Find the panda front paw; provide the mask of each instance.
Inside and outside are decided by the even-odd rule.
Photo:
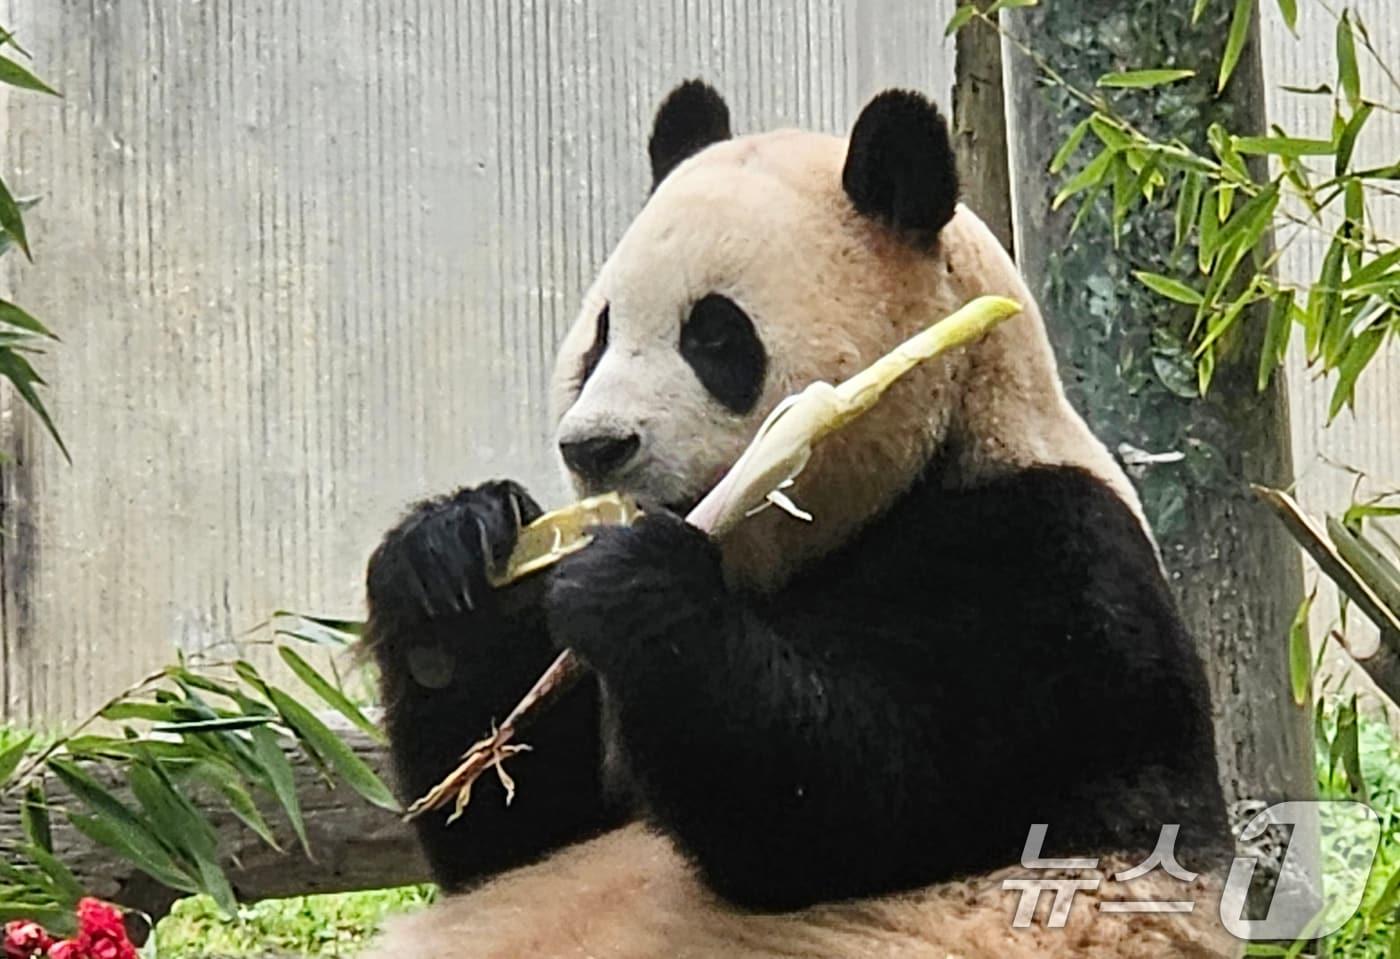
[[[646,512],[631,527],[598,527],[592,544],[563,560],[554,570],[545,600],[550,634],[558,646],[572,648],[588,665],[604,676],[633,663],[639,654],[681,655],[683,640],[706,618],[718,614],[725,594],[720,552],[713,539],[672,513],[660,509]]]
[[[367,572],[367,589],[371,619],[420,622],[476,611],[487,613],[496,600],[488,578],[508,558],[521,528],[540,515],[540,508],[520,485],[511,481],[493,481],[419,503],[386,536],[370,559]]]

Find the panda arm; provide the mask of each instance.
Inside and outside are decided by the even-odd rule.
[[[498,592],[486,585],[487,555],[508,555],[519,523],[539,514],[532,500],[514,483],[492,483],[418,504],[385,538],[371,559],[367,579],[370,612],[366,642],[378,666],[385,719],[400,796],[406,803],[424,794],[456,766],[467,747],[504,716],[554,656],[545,627],[538,583],[525,582]],[[450,890],[526,862],[600,828],[608,822],[599,781],[598,702],[596,682],[584,682],[531,730],[531,740],[544,756],[525,754],[514,760],[513,770],[526,785],[509,809],[494,777],[480,783],[470,819],[449,825],[442,813],[428,813],[414,822],[435,881]]]
[[[614,705],[624,761],[648,813],[694,857],[710,887],[744,907],[778,909],[881,891],[902,884],[906,848],[928,808],[914,801],[942,790],[941,770],[927,760],[932,746],[921,686],[932,665],[926,652],[864,620],[863,611],[827,604],[809,613],[746,600],[725,588],[714,543],[673,516],[653,516],[628,529],[601,530],[592,546],[564,563],[554,577],[549,601],[551,630],[557,642],[573,646],[599,674]]]
[[[1053,824],[1047,849],[1151,848],[1161,823],[1181,823],[1183,843],[1207,844],[1224,834],[1204,675],[1168,594],[1149,541],[1125,505],[1100,481],[1071,469],[1045,468],[966,492],[920,487],[879,522],[773,597],[747,597],[725,587],[715,544],[674,517],[650,516],[631,530],[602,530],[593,546],[564,562],[553,581],[546,604],[555,641],[574,646],[600,676],[616,711],[619,745],[649,814],[692,856],[711,888],[744,907],[780,909],[904,888],[1017,861],[1033,821]]]

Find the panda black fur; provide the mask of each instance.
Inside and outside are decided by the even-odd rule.
[[[600,273],[560,351],[554,385],[560,451],[579,493],[624,488],[653,505],[634,528],[598,530],[596,542],[538,579],[496,593],[486,577],[540,507],[515,483],[491,483],[420,504],[387,536],[369,564],[370,643],[382,672],[387,721],[403,795],[418,796],[455,764],[466,743],[504,714],[563,645],[577,649],[595,676],[542,719],[513,768],[521,791],[508,809],[495,782],[482,782],[465,821],[419,820],[420,837],[438,881],[456,896],[400,924],[378,945],[379,955],[474,956],[1049,956],[1226,955],[1236,951],[1211,904],[1229,848],[1202,666],[1175,610],[1131,485],[1064,398],[1040,318],[1012,264],[983,224],[956,203],[956,176],[943,117],[920,95],[890,90],[865,107],[848,140],[789,130],[731,139],[727,107],[711,87],[690,81],[660,107],[650,145],[654,192]],[[816,519],[809,524],[769,509],[718,543],[678,519],[734,461],[774,402],[815,379],[842,380],[921,328],[982,292],[1010,295],[1028,308],[980,342],[910,373],[867,417],[825,442],[790,492]],[[1047,875],[1018,866],[1031,824],[1048,823],[1043,856],[1101,856],[1098,890],[1080,895],[1064,929],[1011,927],[1018,899],[1003,878]],[[1180,825],[1175,851],[1195,883],[1113,880],[1112,873],[1145,860],[1167,823]],[[1193,915],[1096,911],[1108,899],[1200,898]]]

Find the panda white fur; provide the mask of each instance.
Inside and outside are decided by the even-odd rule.
[[[1214,905],[1229,848],[1202,667],[1175,610],[1131,485],[1065,399],[1039,314],[1010,260],[975,214],[956,204],[956,177],[943,118],[918,94],[889,90],[866,106],[848,139],[789,130],[732,138],[726,106],[712,88],[692,80],[660,106],[650,144],[654,191],[597,278],[560,350],[554,385],[560,451],[579,494],[623,488],[652,505],[636,528],[599,530],[595,544],[533,581],[493,592],[486,577],[539,507],[514,483],[490,483],[419,504],[382,543],[369,565],[370,628],[403,795],[418,796],[455,764],[464,746],[508,710],[563,645],[577,649],[596,676],[539,722],[513,769],[521,791],[508,809],[495,782],[483,782],[463,821],[419,821],[420,837],[446,899],[390,929],[375,955],[430,957],[842,957],[1219,956],[1238,952]],[[769,509],[717,544],[679,519],[732,463],[776,401],[814,380],[840,381],[913,333],[981,293],[1010,295],[1027,309],[979,342],[912,372],[865,418],[824,443],[791,492],[813,522]],[[1101,879],[1077,895],[1062,929],[1048,926],[1049,893],[1029,928],[1012,928],[1021,893],[1005,878]],[[1176,859],[1198,877],[1186,883],[1158,869],[1137,880],[1112,876],[1149,858],[1164,824],[1177,824]],[[1048,824],[1042,856],[1100,858],[1096,870],[1029,871],[1019,864],[1031,825]],[[1112,912],[1112,900],[1195,900],[1192,913]]]

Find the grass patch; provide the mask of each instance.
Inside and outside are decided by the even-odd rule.
[[[1358,915],[1325,941],[1315,954],[1322,959],[1392,959],[1400,953],[1400,888],[1387,890],[1389,882],[1400,883],[1400,745],[1384,720],[1363,715],[1357,717],[1360,765],[1370,805],[1380,819],[1381,840]],[[1357,799],[1340,764],[1330,771],[1326,746],[1319,735],[1319,791],[1322,798]],[[1329,739],[1336,734],[1336,716],[1333,708],[1324,718],[1323,729]]]
[[[434,886],[421,885],[351,893],[307,896],[261,902],[241,908],[238,920],[225,917],[207,896],[183,898],[156,928],[157,956],[161,959],[247,959],[266,956],[338,957],[352,955],[365,945],[387,917],[423,907],[435,896]]]

